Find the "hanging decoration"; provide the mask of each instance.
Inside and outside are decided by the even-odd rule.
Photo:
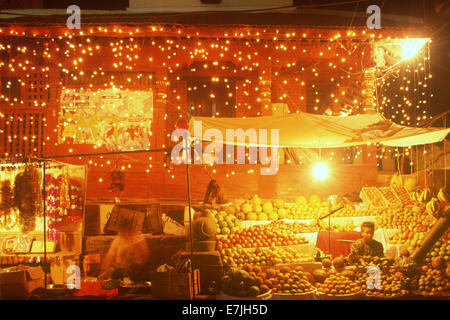
[[[13,189],[12,189],[10,180],[6,180],[1,182],[0,195],[0,217],[9,214],[12,208],[13,201],[12,196]]]
[[[122,192],[124,189],[124,172],[119,169],[117,164],[116,163],[116,168],[110,172],[111,182],[109,189],[110,192],[118,191]]]
[[[81,222],[82,210],[82,191],[80,183],[77,180],[69,179],[67,169],[63,167],[62,171],[58,176],[46,175],[47,187],[47,194],[46,211],[49,218],[47,235],[50,240],[57,241],[60,239],[60,232],[66,230],[70,229]]]
[[[69,192],[70,194],[70,207],[67,211],[67,215],[63,219],[63,223],[66,225],[70,224],[71,225],[76,225],[80,223],[82,219],[83,197],[82,187],[79,181],[72,179],[69,180],[70,188]]]
[[[65,214],[65,210],[61,205],[61,199],[67,198],[68,194],[64,196],[64,190],[60,187],[63,183],[64,178],[61,174],[55,177],[47,173],[45,178],[46,182],[46,215],[48,218],[48,229],[47,234],[49,239],[53,241],[55,240],[59,240],[59,231],[62,220],[62,218]]]

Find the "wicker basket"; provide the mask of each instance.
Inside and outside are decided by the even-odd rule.
[[[270,289],[269,291],[263,294],[259,295],[255,297],[238,297],[229,295],[221,291],[217,296],[216,294],[216,300],[271,300],[272,296],[272,292]]]
[[[317,292],[317,299],[320,300],[352,300],[359,299],[362,297],[361,292],[349,294],[337,295],[331,295],[320,292]]]
[[[272,300],[317,300],[316,293],[317,295],[317,290],[313,290],[313,291],[300,294],[292,294],[278,293],[274,293],[272,297]]]

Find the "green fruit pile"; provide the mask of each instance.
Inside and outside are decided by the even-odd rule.
[[[229,269],[226,274],[221,280],[221,287],[223,292],[231,296],[240,297],[256,297],[261,294],[267,293],[270,289],[266,286],[263,286],[262,280],[257,277],[250,275],[248,271],[241,269]]]
[[[211,213],[215,220],[217,229],[217,234],[222,235],[227,235],[235,232],[242,229],[242,219],[239,219],[237,215],[235,215],[237,209],[233,206],[229,206],[227,207],[223,207],[218,210],[214,209],[205,209],[210,213]]]
[[[427,254],[425,261],[427,263],[431,263],[433,258],[437,257],[441,257],[447,264],[450,260],[450,230],[446,232],[446,233],[441,239],[436,242],[432,248]]]

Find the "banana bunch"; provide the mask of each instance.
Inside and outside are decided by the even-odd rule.
[[[446,187],[444,187],[440,189],[437,195],[437,199],[441,202],[450,202],[450,196],[448,191]]]
[[[437,198],[433,197],[426,205],[426,212],[431,215],[437,219],[439,218],[440,206],[439,201]]]
[[[423,203],[427,203],[431,200],[432,196],[432,193],[430,188],[427,188],[423,190],[418,199],[418,202]]]
[[[421,191],[419,190],[416,191],[411,193],[411,197],[413,201],[418,202],[419,202],[419,200],[421,195]]]

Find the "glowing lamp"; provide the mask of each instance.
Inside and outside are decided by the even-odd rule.
[[[426,39],[408,39],[410,40],[405,40],[402,45],[402,56],[404,59],[408,59],[416,55],[423,46],[427,41]]]
[[[325,179],[328,175],[328,168],[325,164],[321,163],[316,163],[313,169],[313,174],[316,179],[321,180]]]

